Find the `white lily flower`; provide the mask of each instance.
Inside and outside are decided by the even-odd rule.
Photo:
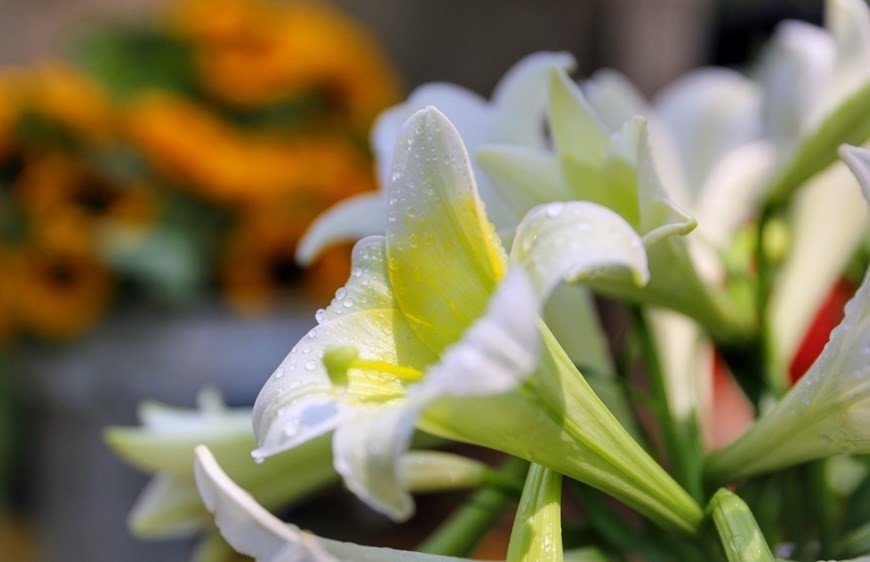
[[[478,159],[491,176],[512,189],[504,191],[518,212],[525,212],[530,205],[550,200],[589,200],[609,207],[629,222],[642,237],[648,254],[651,271],[650,283],[641,289],[624,280],[593,280],[589,284],[593,289],[621,298],[658,305],[676,310],[696,319],[723,340],[740,337],[750,322],[723,294],[711,290],[696,270],[682,236],[693,230],[697,222],[668,198],[656,168],[649,131],[644,118],[636,117],[622,124],[618,130],[610,130],[582,93],[563,72],[553,71],[550,86],[550,120],[555,146],[555,153],[519,147],[487,147],[478,152]]]
[[[317,314],[318,326],[298,343],[261,391],[254,409],[254,423],[260,447],[254,454],[263,458],[333,430],[335,465],[350,489],[369,504],[398,520],[408,517],[414,508],[397,465],[414,424],[436,435],[499,449],[550,467],[607,490],[663,524],[687,529],[696,526],[701,514],[692,500],[633,442],[590,389],[548,331],[536,321],[541,302],[560,279],[572,280],[616,269],[628,269],[639,282],[646,279],[644,247],[634,230],[615,213],[593,203],[558,203],[533,210],[517,230],[513,257],[523,267],[511,266],[478,197],[468,157],[457,131],[437,109],[429,108],[413,115],[398,142],[387,196],[391,203],[385,237],[369,237],[356,244],[350,280],[327,309]],[[541,329],[547,350],[534,377],[528,378],[537,364]],[[530,423],[540,429],[532,437],[527,431]],[[599,447],[610,451],[602,458]]]
[[[543,123],[544,104],[546,97],[546,77],[552,68],[572,69],[576,63],[570,54],[542,52],[527,56],[512,67],[495,88],[491,102],[470,91],[449,83],[432,83],[421,86],[412,93],[407,101],[384,112],[373,127],[371,142],[375,153],[380,192],[354,196],[334,206],[316,220],[300,242],[296,257],[302,265],[310,264],[325,247],[339,241],[356,240],[368,235],[382,234],[386,230],[388,202],[384,192],[390,180],[393,151],[403,123],[415,112],[428,106],[437,106],[458,129],[470,153],[474,155],[478,147],[491,143],[543,147],[545,143]],[[507,204],[498,190],[471,160],[480,195],[486,206],[488,215],[500,233],[508,237],[520,218]]]
[[[825,0],[825,29],[798,22],[784,22],[778,27],[760,72],[760,82],[764,90],[765,104],[765,123],[768,134],[777,147],[779,166],[769,185],[767,196],[773,202],[784,202],[804,181],[836,160],[836,150],[841,143],[862,144],[870,137],[870,46],[870,9],[863,0]]]
[[[251,408],[227,409],[217,392],[207,389],[199,394],[199,409],[182,409],[151,402],[143,403],[138,410],[142,427],[111,427],[105,431],[105,440],[123,459],[139,469],[155,475],[137,501],[129,516],[129,527],[138,537],[165,538],[189,535],[204,529],[210,520],[196,491],[192,470],[194,446],[207,444],[222,461],[230,472],[264,503],[272,508],[288,504],[337,480],[338,476],[332,468],[332,459],[329,441],[325,439],[314,440],[297,450],[277,457],[267,465],[257,466],[250,457],[249,450],[256,444],[250,422]],[[299,478],[283,479],[278,476],[289,472],[299,473]]]

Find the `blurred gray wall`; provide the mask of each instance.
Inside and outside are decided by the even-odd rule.
[[[568,50],[578,57],[580,76],[602,66],[611,66],[628,74],[648,94],[702,61],[708,0],[335,0],[340,7],[369,24],[380,37],[411,87],[427,81],[444,80],[461,84],[487,95],[503,72],[522,56],[537,50]],[[95,15],[133,19],[155,11],[167,0],[0,0],[0,65],[23,64],[59,51],[61,37],[69,28]]]

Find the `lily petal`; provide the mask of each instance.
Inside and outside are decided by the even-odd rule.
[[[363,546],[319,538],[292,525],[286,525],[269,513],[225,474],[207,448],[199,446],[196,451],[195,473],[201,496],[208,509],[214,516],[221,533],[230,545],[240,553],[253,557],[259,562],[347,562],[370,559],[385,562],[455,562],[461,559],[381,548]]]
[[[379,235],[385,232],[387,222],[386,215],[386,202],[381,192],[354,195],[338,203],[317,217],[300,240],[296,252],[296,261],[303,266],[310,265],[325,247],[348,240],[357,240],[372,235]]]
[[[585,84],[586,97],[600,119],[610,131],[618,130],[627,121],[636,116],[646,115],[648,111],[647,103],[644,97],[631,82],[622,73],[609,69],[604,69],[595,72]]]
[[[560,282],[571,282],[604,275],[615,268],[626,268],[631,272],[634,282],[640,285],[645,284],[649,276],[642,241],[632,227],[618,214],[603,206],[587,202],[574,201],[565,203],[556,202],[538,206],[528,213],[518,228],[511,256],[528,271],[534,281],[539,298],[544,301]]]
[[[688,185],[695,190],[703,186],[708,175],[718,161],[731,151],[759,137],[761,133],[761,92],[752,82],[736,72],[720,68],[709,68],[692,72],[669,86],[654,101],[655,110],[662,119],[676,144]]]
[[[368,359],[403,364],[430,364],[435,359],[416,339],[396,307],[387,271],[383,236],[374,236],[362,240],[354,247],[351,277],[327,309],[317,314],[318,326],[311,330],[293,349],[265,384],[258,397],[253,410],[254,427],[260,446],[253,454],[261,458],[287,449],[333,429],[351,415],[351,407],[337,399],[336,392],[321,359],[327,348],[353,343],[360,355]]]
[[[407,399],[395,404],[373,408],[352,423],[342,425],[336,432],[333,442],[336,469],[341,473],[350,489],[367,504],[397,520],[404,520],[413,513],[413,501],[405,488],[401,460],[408,448],[416,421],[430,403],[439,398],[497,394],[513,389],[534,369],[537,359],[539,337],[536,325],[538,303],[531,285],[524,272],[518,268],[512,268],[491,299],[488,309],[465,333],[460,340],[446,350],[440,362],[429,370],[422,382],[409,388]]]
[[[462,331],[481,313],[498,280],[505,274],[506,258],[493,226],[488,220],[478,195],[467,153],[457,130],[437,109],[429,107],[414,114],[407,122],[397,144],[392,175],[388,190],[389,205],[387,237],[387,252],[390,280],[395,290],[396,302],[418,338],[438,354],[451,342],[458,340]],[[455,267],[458,262],[468,267]]]
[[[577,86],[564,71],[552,70],[550,81],[550,121],[555,145],[560,153],[567,153],[575,156],[582,163],[594,166],[602,161],[609,145],[609,132]]]
[[[505,74],[496,87],[492,96],[496,114],[490,137],[504,143],[522,146],[544,146],[545,141],[543,123],[543,117],[547,95],[547,78],[552,69],[562,69],[568,72],[575,70],[576,62],[573,56],[566,52],[542,52],[529,55],[518,62]]]

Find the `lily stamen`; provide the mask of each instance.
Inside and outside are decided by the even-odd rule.
[[[411,367],[396,365],[384,361],[359,358],[357,349],[349,346],[338,346],[327,349],[324,354],[323,362],[331,379],[337,384],[347,385],[347,373],[350,368],[386,374],[407,382],[415,382],[423,379],[423,372]]]

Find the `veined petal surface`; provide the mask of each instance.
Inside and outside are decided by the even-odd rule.
[[[266,383],[256,401],[253,413],[254,426],[260,447],[254,454],[259,457],[268,456],[289,448],[335,428],[352,413],[353,404],[342,401],[322,362],[323,353],[330,347],[353,345],[362,358],[394,364],[425,365],[435,361],[435,357],[417,341],[396,306],[387,272],[383,237],[375,236],[360,240],[354,249],[351,275],[346,285],[336,293],[336,297],[327,309],[317,314],[318,326],[314,328],[295,346]],[[389,394],[389,381],[373,380],[373,387]],[[373,399],[384,399],[390,396],[373,396]]]
[[[435,353],[439,353],[452,342],[458,340],[463,330],[481,313],[498,280],[504,275],[507,261],[493,226],[488,220],[478,195],[467,153],[457,130],[436,108],[428,108],[418,112],[408,120],[398,142],[388,192],[387,263],[397,305],[419,339]]]

